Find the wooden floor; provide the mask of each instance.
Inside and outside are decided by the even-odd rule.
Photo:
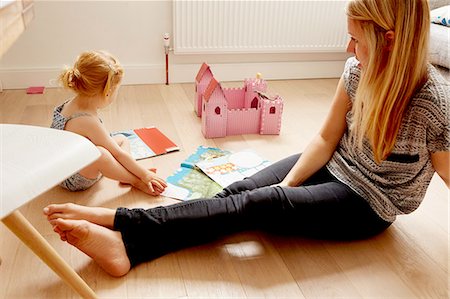
[[[259,232],[248,232],[230,236],[213,243],[180,251],[138,266],[123,278],[111,278],[85,255],[59,239],[41,213],[42,208],[50,203],[74,202],[80,204],[115,208],[119,206],[134,207],[150,207],[169,204],[176,201],[162,197],[154,198],[104,178],[97,185],[85,192],[71,193],[56,187],[19,209],[62,256],[73,267],[101,298],[334,298],[448,298],[449,280],[449,192],[438,176],[434,178],[421,208],[410,215],[401,217],[384,233],[370,240],[354,242],[337,242],[310,240],[301,238],[274,236]],[[147,167],[156,167],[163,178],[169,176],[188,155],[199,145],[215,146],[231,150],[253,148],[263,156],[273,161],[294,153],[301,152],[318,130],[326,114],[337,83],[337,79],[314,80],[270,81],[269,88],[283,96],[285,103],[281,134],[277,136],[248,135],[206,140],[201,134],[200,121],[193,112],[194,85],[187,84],[122,86],[116,102],[102,111],[101,117],[109,131],[155,125],[182,147],[181,151],[141,161]],[[0,223],[0,298],[79,298],[74,292],[10,232]],[[22,89],[0,93],[0,122],[49,126],[53,107],[71,95],[62,89],[47,89],[43,95],[26,95]],[[240,86],[229,82],[228,86]]]

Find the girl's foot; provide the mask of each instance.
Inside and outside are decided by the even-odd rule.
[[[63,241],[66,241],[86,254],[90,257],[103,269],[109,274],[116,277],[122,276],[129,272],[131,267],[120,232],[114,231],[99,225],[83,220],[79,220],[63,219],[59,218],[50,221],[54,227],[54,231],[58,233]]]
[[[91,207],[83,206],[71,203],[66,203],[64,204],[53,204],[49,205],[43,209],[43,213],[46,215],[48,220],[54,220],[60,218],[64,219],[79,220],[85,220],[105,227],[111,229],[113,228],[115,214],[115,210],[99,207]]]
[[[126,185],[132,185],[132,184],[125,182],[119,181],[119,184]],[[155,168],[149,168],[148,170],[152,172],[156,173],[157,169]]]

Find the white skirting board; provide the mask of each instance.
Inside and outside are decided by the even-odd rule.
[[[345,60],[328,61],[269,62],[263,63],[258,62],[252,63],[224,63],[210,64],[212,70],[216,78],[221,81],[240,81],[246,78],[254,77],[259,71],[266,80],[301,79],[324,78],[339,78],[343,70]],[[61,71],[61,69],[55,68],[45,68],[40,69],[0,69],[0,80],[4,89],[22,89],[32,86],[36,86],[57,87],[56,79]],[[165,65],[156,65],[138,66],[130,66],[124,65],[125,73],[123,85],[148,84],[158,84],[165,83]],[[194,82],[197,73],[202,63],[197,64],[174,64],[169,67],[169,83],[183,83]]]

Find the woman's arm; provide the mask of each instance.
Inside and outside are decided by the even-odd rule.
[[[344,88],[344,79],[341,77],[328,115],[320,131],[309,144],[297,162],[285,178],[280,184],[283,186],[298,186],[327,163],[331,158],[336,148],[346,129],[346,115],[351,107],[351,102]]]
[[[438,174],[442,179],[449,189],[450,187],[450,152],[436,152],[431,154],[431,160],[434,168]]]

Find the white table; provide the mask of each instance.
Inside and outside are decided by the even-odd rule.
[[[0,124],[0,213],[1,221],[57,274],[84,298],[98,298],[92,290],[70,266],[65,262],[42,236],[20,212],[18,208],[45,192],[69,176],[96,160],[101,155],[96,147],[84,137],[70,132],[35,126],[4,124]]]

